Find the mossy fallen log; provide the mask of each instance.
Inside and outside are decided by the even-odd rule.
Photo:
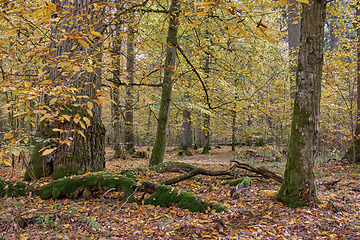
[[[104,172],[90,173],[82,175],[67,177],[55,180],[43,186],[36,191],[33,186],[23,182],[13,183],[9,181],[0,180],[0,197],[11,196],[19,196],[24,195],[30,192],[41,197],[42,199],[72,198],[83,197],[88,198],[97,193],[106,191],[112,189],[122,192],[121,198],[127,201],[155,205],[166,207],[175,206],[195,212],[205,212],[213,210],[218,212],[225,211],[226,207],[219,203],[215,203],[189,192],[180,190],[170,186],[165,186],[157,183],[145,182],[140,184],[136,180],[126,177]],[[136,199],[134,195],[137,190],[144,193],[141,199]]]
[[[96,173],[91,173],[83,175],[66,177],[53,181],[48,184],[44,186],[39,190],[35,193],[43,199],[53,198],[54,199],[62,197],[73,198],[82,197],[89,198],[93,192],[104,191],[111,189],[115,189],[124,193],[122,197],[128,198],[133,192],[136,181],[130,178],[115,175],[110,173],[102,172]]]
[[[159,205],[163,207],[168,207],[176,204],[179,208],[183,208],[188,209],[193,212],[209,212],[214,209],[217,212],[221,212],[226,210],[225,206],[219,203],[213,203],[206,199],[198,196],[193,193],[188,192],[183,190],[179,190],[174,187],[170,186],[166,186],[159,184],[150,183],[146,183],[146,185],[150,185],[152,189],[155,189],[155,193],[150,196],[144,200],[144,204]]]

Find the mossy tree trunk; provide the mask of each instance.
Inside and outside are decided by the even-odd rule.
[[[315,202],[319,202],[317,195],[313,169],[317,151],[317,140],[319,128],[319,121],[321,90],[321,84],[323,60],[324,26],[326,11],[326,1],[322,0],[310,0],[308,4],[303,4],[303,8],[301,16],[301,26],[300,43],[298,66],[296,77],[296,89],[292,122],[291,133],[284,180],[276,198],[289,206],[296,207],[307,205]]]
[[[91,25],[95,32],[102,32],[103,26],[101,18],[102,12],[95,12],[93,5],[94,1],[74,0],[70,1],[61,1],[60,4],[64,10],[57,15],[61,20],[56,22],[52,27],[53,40],[50,45],[50,54],[48,68],[49,78],[52,82],[53,91],[49,92],[46,101],[52,109],[54,118],[43,119],[37,131],[35,140],[37,140],[25,178],[33,177],[38,178],[51,175],[55,178],[92,171],[98,171],[105,168],[105,128],[101,120],[101,101],[98,97],[98,92],[101,88],[101,69],[97,64],[101,59],[101,45],[100,38],[92,36],[91,44],[77,41],[71,38],[64,38],[64,34],[78,33],[88,35],[88,29]],[[40,148],[56,149],[43,157]],[[57,90],[73,88],[77,90],[62,93]],[[82,18],[81,22],[77,20],[80,15],[89,16]],[[52,106],[50,99],[57,100]],[[66,62],[71,64],[68,69]],[[70,68],[76,64],[77,68]],[[54,93],[59,95],[51,97]]]
[[[134,67],[135,63],[134,44],[134,35],[135,33],[133,27],[129,26],[128,32],[127,47],[127,67],[126,65],[127,73],[127,80],[129,84],[126,87],[125,111],[125,130],[124,128],[125,149],[127,153],[132,154],[135,152],[134,143],[134,139],[133,116],[133,101],[132,103],[133,98],[132,94],[133,90],[133,86],[130,84],[134,83]]]
[[[170,17],[169,24],[167,40],[167,44],[165,64],[165,68],[164,77],[162,85],[162,89],[158,119],[156,137],[154,146],[149,164],[152,165],[156,165],[162,163],[164,159],[164,155],[166,146],[166,136],[170,107],[172,91],[173,81],[173,76],[175,72],[176,54],[178,42],[177,37],[178,28],[179,22],[178,20],[180,8],[180,0],[172,0],[169,10]]]

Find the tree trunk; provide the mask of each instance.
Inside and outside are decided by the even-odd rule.
[[[288,10],[287,14],[288,14],[287,18],[288,32],[289,55],[290,79],[290,87],[293,97],[295,86],[296,64],[297,60],[300,42],[300,3],[296,0],[288,0]]]
[[[166,130],[168,123],[170,108],[171,97],[173,82],[172,78],[175,72],[175,68],[177,43],[177,34],[179,26],[180,2],[179,0],[172,0],[171,5],[169,10],[170,16],[168,33],[166,54],[165,63],[165,68],[164,79],[162,85],[159,114],[154,147],[151,154],[150,165],[156,165],[163,162],[164,158],[166,143]]]
[[[26,180],[31,176],[38,178],[51,175],[55,178],[92,171],[99,171],[105,168],[105,128],[101,120],[101,100],[97,98],[99,89],[101,89],[101,70],[97,64],[101,59],[101,44],[98,37],[93,37],[90,45],[86,39],[79,41],[69,38],[64,38],[64,34],[70,34],[75,33],[88,35],[89,25],[97,32],[101,32],[103,27],[101,21],[98,16],[102,16],[102,12],[93,12],[92,7],[93,1],[75,0],[61,2],[64,11],[57,16],[62,20],[52,27],[53,41],[50,46],[49,78],[52,82],[51,88],[58,89],[65,85],[67,89],[75,88],[79,90],[75,94],[67,91],[63,94],[58,93],[57,98],[62,99],[62,103],[49,104],[50,93],[47,98],[48,105],[53,108],[53,114],[59,118],[43,119],[37,130],[35,148],[32,154],[30,164],[30,172],[24,175]],[[44,156],[40,150],[45,147],[54,151]],[[77,20],[80,15],[91,16],[80,21]],[[76,98],[71,95],[86,96],[89,98]],[[75,64],[78,68],[71,69]],[[58,128],[62,131],[52,131]],[[67,65],[71,59],[71,66]]]
[[[348,159],[350,163],[359,163],[360,161],[360,0],[356,0],[356,13],[357,31],[356,29],[357,35],[357,111],[355,131],[352,145],[348,150],[343,157],[344,160],[344,158]]]
[[[125,148],[127,153],[132,154],[135,152],[134,144],[134,140],[133,117],[133,104],[132,102],[133,98],[132,94],[133,90],[133,86],[131,84],[126,86],[126,90],[125,113]],[[134,83],[134,63],[135,59],[133,41],[134,43],[134,30],[130,25],[129,29],[127,45],[127,77],[128,83]]]
[[[172,78],[175,72],[175,68],[177,45],[177,34],[179,25],[178,20],[180,8],[180,0],[172,0],[171,5],[169,10],[170,16],[168,32],[165,65],[164,77],[162,85],[162,92],[161,96],[160,105],[157,128],[156,137],[154,146],[149,164],[152,165],[156,165],[163,162],[166,144],[166,132],[168,121],[170,109],[171,98],[173,82]]]
[[[183,111],[183,122],[182,127],[183,131],[182,132],[182,136],[181,149],[185,151],[188,151],[189,147],[190,149],[192,145],[191,123],[191,111],[187,108],[186,107]],[[185,92],[185,97],[184,95],[185,101],[189,100],[189,93],[187,92]]]
[[[204,129],[205,133],[204,140],[204,144],[202,154],[209,154],[210,146],[210,115],[205,113],[204,116]]]
[[[234,110],[231,111],[232,117],[232,142],[231,147],[232,145],[231,151],[235,152],[236,148],[235,150],[236,144],[236,120],[237,116],[236,107],[236,101],[234,104]]]
[[[321,90],[321,84],[323,60],[324,27],[326,12],[326,4],[324,0],[310,0],[308,4],[303,4],[303,8],[301,16],[301,33],[298,65],[296,77],[296,89],[292,123],[286,169],[284,176],[284,180],[276,198],[289,206],[296,207],[307,205],[315,202],[319,202],[316,192],[313,169],[317,151],[317,140],[319,128],[319,121]]]
[[[114,154],[113,158],[120,158],[123,154],[122,144],[121,137],[121,114],[119,94],[119,84],[115,84],[113,91],[113,97],[114,103],[112,103],[113,109],[113,129],[114,133],[112,145],[113,145]],[[122,43],[121,38],[121,26],[119,22],[115,22],[115,38],[113,44],[113,50],[112,54],[114,55],[114,67],[115,69],[113,73],[113,78],[114,82],[117,82],[120,76],[121,72],[121,63],[120,59],[121,53],[121,47]]]

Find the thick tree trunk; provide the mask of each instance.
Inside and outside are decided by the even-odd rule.
[[[28,180],[30,175],[37,178],[51,175],[55,178],[92,171],[99,171],[105,168],[105,129],[101,120],[101,101],[97,98],[99,89],[101,89],[101,70],[97,64],[101,57],[101,45],[98,37],[93,37],[91,45],[85,41],[76,41],[71,38],[64,40],[64,33],[88,34],[89,25],[93,26],[94,31],[101,32],[103,26],[98,17],[101,13],[93,11],[92,6],[93,1],[75,0],[61,2],[64,11],[58,15],[61,19],[52,29],[53,41],[50,46],[49,78],[54,89],[59,89],[63,86],[76,88],[80,91],[75,94],[89,97],[87,98],[72,98],[71,91],[56,97],[64,100],[59,104],[48,105],[54,108],[52,114],[59,114],[58,118],[42,121],[37,131],[37,140],[41,139],[41,142],[36,142],[30,163],[30,171],[25,176]],[[39,151],[45,147],[56,150],[45,156]],[[91,18],[84,18],[80,23],[77,18],[82,14]],[[68,68],[69,58],[73,61]],[[78,68],[71,69],[75,63]],[[60,129],[60,131],[53,131],[53,129]]]
[[[172,0],[171,5],[169,10],[170,16],[167,43],[164,77],[162,85],[162,92],[161,96],[157,127],[156,138],[149,165],[156,165],[163,162],[166,145],[166,131],[167,127],[170,108],[173,80],[172,78],[175,72],[176,53],[177,47],[177,34],[179,25],[178,20],[180,8],[180,0]]]
[[[288,33],[289,55],[289,64],[290,70],[289,74],[290,80],[290,87],[292,91],[292,95],[293,97],[293,92],[295,88],[295,80],[297,60],[300,42],[300,3],[296,0],[288,0],[287,22],[288,28]]]
[[[133,85],[127,85],[126,88],[125,114],[125,148],[127,153],[132,154],[135,152],[134,143],[134,139],[133,118],[133,101],[132,103],[133,98],[132,94],[133,90]],[[134,30],[130,25],[129,30],[127,44],[127,77],[128,83],[134,83],[134,66],[135,62],[134,47]]]
[[[312,204],[310,203],[319,202],[316,192],[313,169],[317,151],[317,140],[319,128],[319,121],[321,90],[321,84],[323,60],[324,27],[326,12],[326,4],[324,0],[310,0],[308,4],[303,4],[303,10],[301,16],[301,33],[298,66],[296,77],[296,89],[292,123],[286,169],[284,176],[284,180],[277,195],[277,199],[292,207],[297,207]]]

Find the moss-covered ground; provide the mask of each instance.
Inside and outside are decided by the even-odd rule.
[[[150,191],[143,198],[149,205],[137,204],[127,200],[123,191],[115,191],[116,186],[96,192],[91,196],[81,193],[74,199],[68,198],[65,193],[61,199],[42,199],[35,195],[16,197],[5,196],[0,198],[0,239],[197,239],[327,239],[359,239],[360,225],[359,221],[360,207],[360,168],[356,166],[347,166],[338,161],[325,161],[316,162],[315,171],[318,183],[342,179],[336,186],[327,187],[323,185],[318,186],[318,194],[322,204],[297,209],[289,208],[274,200],[280,186],[277,182],[256,177],[251,173],[239,169],[239,175],[232,179],[221,176],[216,177],[200,175],[168,187],[164,190],[171,192],[175,204],[165,207],[151,205],[151,197],[159,198]],[[246,156],[246,146],[234,153],[230,151],[230,147],[210,150],[210,155],[202,155],[200,149],[196,152],[192,150],[193,157],[177,157],[177,149],[170,148],[166,155],[166,161],[179,161],[199,167],[213,170],[228,169],[230,160],[234,157]],[[106,162],[106,171],[117,174],[126,169],[134,170],[134,176],[140,183],[151,182],[159,182],[177,176],[182,173],[174,172],[138,171],[137,169],[148,169],[148,159],[129,158],[125,159],[114,159]],[[188,203],[176,202],[178,194],[182,195],[182,191],[207,199],[212,203],[222,203],[231,211],[219,213],[215,211],[194,212],[182,207]],[[285,162],[273,161],[265,153],[263,157],[248,158],[241,160],[256,167],[263,167],[282,175],[285,167]],[[237,199],[230,198],[230,192],[233,187],[225,182],[240,179],[249,174],[253,184],[244,190]],[[0,178],[10,181],[20,181],[25,173],[20,164],[16,164],[15,168],[0,166]],[[53,179],[43,178],[34,183],[39,186],[48,184]],[[107,148],[107,159],[113,158],[113,152]],[[141,199],[143,194],[141,191],[136,191],[134,197]],[[218,228],[219,222],[223,222],[226,228],[222,231]],[[260,153],[265,151],[257,146],[256,151]]]

